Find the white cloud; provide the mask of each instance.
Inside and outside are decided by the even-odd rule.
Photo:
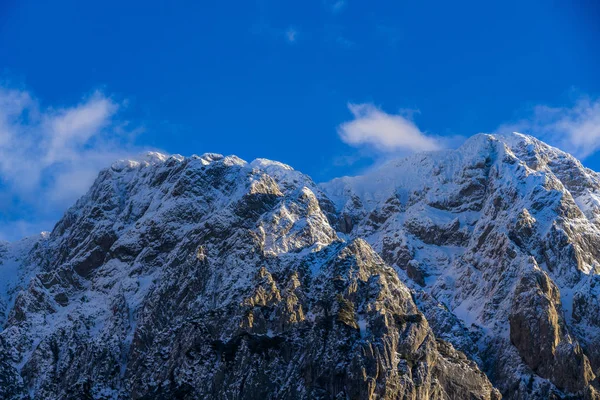
[[[0,216],[4,229],[0,229],[0,237],[16,238],[23,233],[35,233],[34,229],[39,228],[39,221],[48,221],[58,218],[63,211],[88,189],[100,169],[121,158],[128,158],[140,151],[133,144],[133,132],[123,128],[127,123],[116,118],[122,105],[97,91],[74,106],[60,108],[42,108],[37,100],[27,91],[0,87],[0,186],[3,193],[0,197]],[[25,210],[35,210],[29,214]]]
[[[517,131],[535,136],[576,156],[583,159],[600,150],[600,99],[592,99],[588,97],[582,97],[571,107],[552,107],[541,105],[534,107],[529,118],[514,123],[502,125],[497,132],[506,132]]]
[[[355,45],[356,44],[352,41],[341,35],[340,35],[335,38],[335,42],[343,48],[350,49],[354,47]]]
[[[0,241],[13,241],[45,231],[52,227],[56,223],[56,219],[30,221],[23,219],[18,220],[4,221],[2,223],[2,229],[0,229]]]
[[[90,99],[76,107],[47,115],[44,116],[44,120],[45,128],[50,134],[48,138],[46,158],[45,162],[49,164],[71,159],[76,156],[82,146],[101,131],[101,129],[110,123],[110,119],[118,111],[118,106],[112,101],[99,93],[95,93]]]
[[[346,5],[346,1],[344,0],[335,0],[328,3],[331,10],[333,13],[337,13],[341,11]]]
[[[291,27],[287,29],[285,33],[286,40],[291,43],[293,43],[297,40],[297,36],[298,34],[297,30]]]
[[[253,24],[251,31],[253,34],[273,39],[290,44],[295,44],[298,40],[298,38],[300,35],[304,38],[304,34],[294,26],[290,25],[285,28],[273,26],[269,21],[262,17],[257,23]]]
[[[372,104],[353,104],[349,103],[348,107],[355,119],[342,123],[338,128],[338,134],[344,142],[353,146],[371,146],[380,151],[387,152],[402,152],[406,153],[435,150],[445,147],[444,142],[441,138],[423,133],[408,116],[386,113]]]

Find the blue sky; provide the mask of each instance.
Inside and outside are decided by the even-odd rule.
[[[510,128],[521,129],[576,154],[590,167],[600,171],[600,102],[600,23],[600,6],[594,1],[431,2],[334,0],[209,2],[205,1],[106,1],[101,2],[0,0],[0,157],[0,224],[0,237],[11,239],[51,227],[64,211],[85,189],[99,168],[118,158],[151,148],[186,155],[213,152],[237,155],[247,160],[262,156],[287,163],[320,181],[358,172],[380,160],[416,151],[455,146],[464,136]]]

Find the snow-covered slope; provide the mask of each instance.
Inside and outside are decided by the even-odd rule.
[[[459,149],[411,156],[388,164],[363,176],[338,179],[320,186],[335,203],[343,219],[351,227],[350,236],[364,238],[417,292],[417,301],[437,334],[476,359],[501,390],[512,397],[529,398],[546,398],[548,392],[580,392],[591,382],[600,367],[597,313],[600,308],[596,291],[599,269],[600,230],[598,223],[600,180],[598,174],[585,168],[571,156],[524,134],[501,135],[478,135],[471,138]]]
[[[207,154],[187,158],[153,153],[141,160],[119,162],[101,172],[90,191],[69,210],[49,235],[15,244],[3,244],[0,295],[0,398],[119,399],[123,398],[324,399],[342,398],[363,399],[499,399],[501,393],[509,399],[598,398],[596,377],[600,364],[600,285],[598,281],[600,253],[600,178],[570,156],[529,137],[519,134],[503,136],[477,135],[457,150],[419,154],[395,161],[365,175],[317,185],[309,177],[281,163],[260,159],[248,163],[236,157]]]
[[[48,236],[47,231],[37,236],[28,237],[13,243],[6,242],[0,243],[0,330],[6,322],[8,312],[12,309],[16,297],[19,292],[28,286],[30,279],[36,274],[35,263],[28,262],[28,257],[33,248],[40,245]]]
[[[343,241],[337,234],[324,210],[335,211],[332,205],[309,178],[282,164],[260,159],[249,164],[238,158],[209,154],[187,158],[152,154],[146,160],[121,162],[102,172],[88,193],[69,210],[41,246],[34,247],[23,264],[37,273],[15,299],[0,339],[0,398],[190,398],[281,398],[302,399],[343,397],[360,398],[455,398],[496,399],[500,396],[477,366],[449,344],[436,339],[405,286],[364,240]]]

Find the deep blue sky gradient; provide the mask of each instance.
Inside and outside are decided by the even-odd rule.
[[[0,77],[6,82],[28,88],[47,106],[76,104],[84,94],[98,89],[127,102],[126,117],[146,130],[138,139],[140,144],[186,155],[211,151],[237,155],[248,160],[261,156],[283,161],[321,181],[362,169],[365,160],[348,165],[343,159],[354,159],[358,151],[339,141],[335,127],[351,118],[347,102],[371,102],[391,113],[403,109],[419,109],[415,121],[423,131],[443,135],[470,135],[493,130],[501,124],[522,117],[535,104],[568,105],[581,93],[600,96],[600,6],[595,1],[514,1],[492,2],[470,1],[369,1],[347,0],[337,10],[331,1],[156,1],[0,0]],[[600,171],[600,157],[591,156],[585,163]],[[295,42],[288,42],[285,31],[296,30]]]

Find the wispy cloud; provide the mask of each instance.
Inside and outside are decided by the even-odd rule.
[[[324,37],[325,41],[339,47],[346,49],[351,49],[356,47],[356,43],[352,40],[348,38],[345,32],[344,26],[339,24],[326,24],[324,27]]]
[[[293,43],[296,42],[298,34],[297,30],[295,28],[291,27],[290,27],[285,31],[285,35],[286,39],[289,43]]]
[[[251,29],[251,33],[260,36],[273,39],[284,42],[290,44],[296,43],[301,32],[297,27],[290,25],[286,28],[277,27],[272,25],[267,19],[261,18],[258,22],[252,25]]]
[[[100,92],[94,92],[79,103],[68,107],[41,107],[40,103],[29,91],[0,87],[0,179],[3,195],[0,199],[1,217],[7,229],[15,229],[15,234],[39,227],[37,223],[23,214],[23,210],[31,209],[36,210],[37,215],[28,217],[45,221],[54,218],[86,191],[101,168],[108,166],[117,159],[130,157],[140,151],[132,144],[137,130],[128,129],[127,122],[117,117],[123,105]],[[5,232],[0,232],[0,236],[11,236]]]
[[[444,139],[422,132],[411,119],[409,115],[393,114],[388,114],[372,104],[367,103],[361,104],[348,103],[348,107],[353,116],[353,120],[342,123],[338,128],[338,133],[343,142],[356,147],[369,146],[381,152],[396,152],[409,153],[423,151],[437,150],[445,147]]]
[[[355,45],[356,44],[352,41],[341,35],[340,35],[335,38],[335,42],[340,46],[344,48],[349,49],[353,48]]]
[[[346,1],[344,0],[325,0],[325,6],[329,8],[332,13],[338,13],[342,11],[346,6]]]
[[[570,107],[552,107],[545,105],[534,106],[528,117],[517,122],[505,124],[498,128],[497,132],[509,132],[516,131],[535,136],[570,153],[579,158],[585,159],[600,150],[600,99],[593,99],[583,95]]]

